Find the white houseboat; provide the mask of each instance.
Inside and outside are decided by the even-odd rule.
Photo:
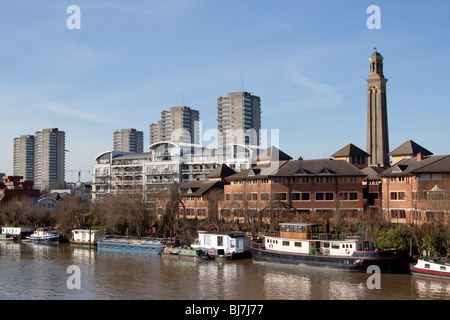
[[[250,257],[250,239],[242,233],[213,231],[198,231],[198,237],[195,242],[190,246],[194,249],[199,249],[203,251],[206,257],[213,258],[225,258],[236,259]]]
[[[32,234],[34,232],[30,229],[32,228],[24,227],[2,227],[1,230],[1,234],[4,235],[9,235],[11,238],[11,235],[14,239],[15,240],[21,240],[26,238],[26,236],[28,236]]]
[[[256,262],[261,262],[301,266],[324,267],[329,268],[362,271],[366,271],[370,265],[378,265],[383,272],[392,272],[401,271],[405,266],[406,262],[403,254],[397,250],[376,250],[374,241],[362,239],[359,237],[345,237],[335,236],[325,232],[322,224],[298,223],[280,223],[280,232],[275,235],[266,235],[263,242],[258,242],[252,241],[250,245],[252,258]]]
[[[409,269],[412,274],[417,274],[431,276],[439,277],[450,278],[450,264],[442,261],[430,259],[426,258],[422,259],[419,258],[416,264],[409,264]]]
[[[70,241],[71,245],[84,246],[96,246],[98,241],[102,238],[101,237],[102,232],[99,230],[76,229],[75,229],[73,230],[72,231],[72,238]]]

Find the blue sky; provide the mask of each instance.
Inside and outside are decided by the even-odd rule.
[[[216,98],[231,92],[245,90],[261,97],[263,129],[280,129],[280,148],[294,158],[302,157],[309,159],[329,157],[349,142],[366,149],[366,80],[370,69],[368,60],[375,46],[384,57],[384,73],[388,79],[387,88],[389,134],[391,151],[410,138],[436,154],[450,154],[450,101],[450,79],[446,76],[450,54],[450,2],[355,0],[338,1],[196,0],[57,0],[18,0],[0,3],[0,106],[2,123],[0,133],[0,172],[12,174],[13,138],[47,128],[58,128],[66,132],[66,170],[84,171],[81,179],[90,180],[88,173],[97,155],[112,148],[113,131],[124,128],[135,128],[144,132],[145,147],[149,141],[149,125],[159,119],[161,110],[185,104],[199,111],[204,131],[216,127]],[[66,27],[67,9],[73,3],[81,8],[81,30],[70,30]],[[366,11],[371,4],[381,8],[381,29],[369,30],[365,24],[370,15]],[[67,171],[65,180],[76,181],[77,174]]]

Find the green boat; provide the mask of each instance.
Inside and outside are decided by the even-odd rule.
[[[178,247],[165,247],[163,251],[161,252],[161,256],[167,258],[184,259],[182,258],[189,259],[202,259],[204,255],[203,251],[198,249],[194,249],[187,247],[180,247],[176,246]]]

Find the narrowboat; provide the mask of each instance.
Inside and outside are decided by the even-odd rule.
[[[59,236],[58,234],[54,234],[52,231],[45,228],[39,228],[34,231],[34,233],[29,236],[25,237],[32,242],[39,243],[59,243]]]
[[[204,254],[202,250],[196,249],[190,248],[192,247],[174,246],[166,246],[162,252],[161,251],[161,256],[165,258],[184,259],[193,259],[195,260],[204,258]]]
[[[412,274],[417,274],[429,276],[448,278],[450,279],[450,263],[442,261],[425,258],[419,258],[416,263],[411,264],[408,266],[409,270]]]
[[[190,246],[194,249],[202,250],[204,254],[204,258],[212,259],[219,258],[237,259],[246,258],[250,258],[250,238],[246,237],[243,233],[214,231],[198,231],[198,237],[195,242]]]
[[[280,223],[280,232],[273,235],[268,235],[264,237],[264,241],[251,241],[250,246],[252,258],[254,262],[260,262],[298,266],[302,266],[319,267],[355,271],[366,272],[368,267],[374,265],[378,266],[381,272],[401,272],[406,266],[406,258],[402,252],[398,250],[376,250],[374,241],[363,239],[359,237],[343,237],[324,232],[323,225],[319,224],[305,223]]]
[[[166,245],[164,239],[145,239],[147,238],[138,239],[126,237],[110,236],[106,236],[97,242],[97,247],[98,251],[120,251],[141,253],[156,254],[161,254],[161,253]]]
[[[85,247],[93,246],[97,246],[97,242],[101,237],[101,231],[99,230],[76,229],[75,229],[73,230],[72,231],[72,239],[70,239],[70,241],[71,245],[76,246],[87,246]]]

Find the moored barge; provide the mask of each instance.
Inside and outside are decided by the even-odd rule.
[[[250,238],[246,237],[245,234],[236,232],[216,231],[198,231],[198,237],[195,242],[191,246],[191,248],[203,251],[203,258],[214,259],[218,258],[235,259],[250,258]]]
[[[159,254],[162,252],[166,245],[165,241],[162,239],[136,239],[125,237],[110,236],[106,236],[97,242],[97,249],[100,251],[120,251],[142,253],[155,254]]]
[[[382,272],[402,272],[405,266],[406,258],[402,252],[398,250],[375,250],[375,241],[363,239],[359,237],[342,237],[325,233],[321,224],[301,223],[280,223],[280,234],[264,236],[264,241],[259,242],[255,241],[251,241],[250,246],[252,258],[255,262],[260,262],[298,266],[304,266],[328,268],[355,271],[366,272],[368,267],[374,265],[379,267]]]

